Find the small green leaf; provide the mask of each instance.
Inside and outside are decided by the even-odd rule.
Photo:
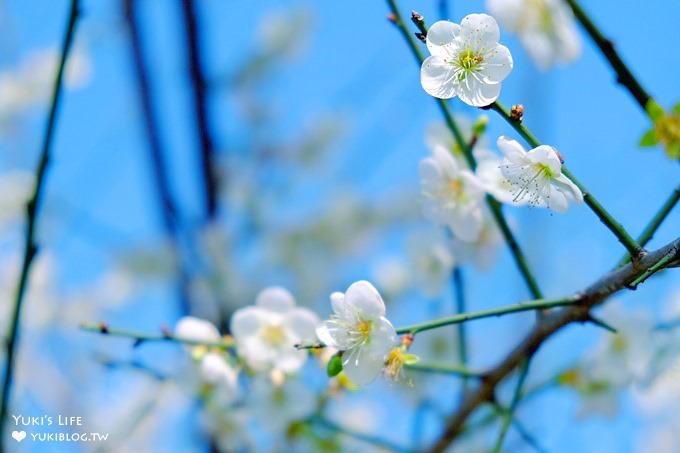
[[[675,115],[680,116],[680,103],[677,103],[673,108],[672,112],[673,112]]]
[[[680,142],[674,142],[667,147],[666,152],[669,158],[674,159],[680,159]]]
[[[343,369],[341,355],[335,354],[329,361],[327,365],[327,373],[328,377],[334,377],[338,375]]]
[[[420,361],[420,357],[416,355],[412,354],[404,354],[404,363],[407,364],[414,364]]]
[[[663,117],[665,113],[663,108],[655,101],[651,98],[647,103],[645,109],[652,121],[656,122],[659,118]]]
[[[651,147],[656,145],[659,141],[654,129],[651,129],[644,134],[640,140],[639,145],[641,147]]]

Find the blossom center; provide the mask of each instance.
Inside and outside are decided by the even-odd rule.
[[[467,195],[465,191],[465,186],[463,181],[459,178],[448,181],[447,187],[452,195],[454,200],[460,203],[464,203],[467,199]]]
[[[355,329],[358,335],[358,342],[363,343],[369,340],[371,332],[373,329],[373,322],[369,320],[359,320],[355,327]]]
[[[385,360],[385,367],[384,372],[388,377],[396,380],[400,374],[406,361],[405,355],[401,348],[393,348],[388,354]]]
[[[464,80],[468,74],[475,72],[479,69],[479,66],[483,63],[484,59],[483,54],[474,52],[469,46],[462,51],[458,54],[457,64],[461,69],[458,74],[458,80]]]
[[[676,116],[664,116],[655,122],[655,132],[660,142],[667,146],[675,142],[680,141],[680,117]]]
[[[277,325],[268,325],[263,328],[261,332],[261,336],[265,342],[272,346],[276,346],[282,344],[286,337],[285,333],[282,327]]]
[[[552,171],[549,166],[543,163],[536,163],[534,166],[537,176],[544,176],[547,178],[552,179],[554,175]]]

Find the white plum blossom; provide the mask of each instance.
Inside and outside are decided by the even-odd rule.
[[[563,0],[487,0],[486,5],[488,10],[506,27],[518,35],[521,42],[538,67],[545,70],[559,63],[565,64],[573,61],[581,55],[581,40],[577,30],[572,12]]]
[[[423,199],[423,214],[429,219],[438,224],[449,226],[456,236],[465,241],[473,241],[477,239],[480,233],[483,219],[482,204],[485,193],[481,184],[472,172],[462,166],[452,155],[449,151],[442,147],[436,147],[431,156],[422,160],[419,168],[421,180]]]
[[[580,189],[568,178],[562,174],[562,166],[561,157],[555,149],[546,145],[539,146],[527,152],[517,141],[501,136],[496,143],[505,156],[501,166],[502,173],[513,187],[513,203],[518,205],[529,204],[536,207],[546,207],[560,213],[567,211],[569,202],[583,203],[583,195]]]
[[[344,373],[355,385],[362,386],[371,382],[383,369],[386,356],[396,344],[396,332],[390,321],[385,318],[385,305],[378,291],[368,281],[359,281],[354,283],[347,289],[346,293],[336,292],[330,295],[333,310],[333,314],[329,320],[325,320],[316,328],[318,339],[326,345],[343,352],[342,360]]]
[[[500,93],[501,83],[511,72],[513,65],[512,56],[506,47],[498,43],[500,36],[499,28],[494,18],[485,14],[470,14],[463,19],[460,25],[446,21],[438,21],[429,28],[426,43],[431,56],[425,59],[421,68],[421,83],[425,91],[432,96],[443,99],[449,99],[457,96],[466,104],[477,107],[485,106],[495,102]]]
[[[239,309],[233,314],[230,325],[238,349],[238,353],[245,361],[249,367],[256,371],[278,371],[286,373],[294,373],[302,367],[307,358],[307,351],[295,349],[295,344],[315,339],[315,328],[319,321],[317,316],[307,308],[296,307],[294,297],[282,287],[270,287],[261,291],[256,299],[255,305]]]

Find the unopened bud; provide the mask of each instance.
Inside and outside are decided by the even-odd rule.
[[[478,137],[484,134],[488,125],[489,119],[487,115],[480,115],[477,119],[473,125],[472,131],[474,136]]]
[[[512,105],[510,113],[511,119],[514,119],[513,120],[521,123],[524,112],[524,106],[520,104],[516,104],[518,105]]]
[[[392,13],[391,13],[387,16],[387,20],[394,24],[398,23],[397,22],[397,18],[396,14]]]
[[[406,334],[401,337],[401,345],[408,349],[413,343],[415,338],[414,334],[408,333],[410,334]]]
[[[420,32],[417,32],[413,34],[415,34],[416,38],[422,42],[426,42],[426,36],[425,34]]]
[[[424,16],[418,12],[417,11],[413,10],[411,14],[411,18],[413,22],[417,24],[420,22],[424,22]]]

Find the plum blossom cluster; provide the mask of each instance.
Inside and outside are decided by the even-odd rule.
[[[485,197],[489,195],[502,203],[518,206],[544,207],[563,214],[568,208],[569,203],[581,203],[583,199],[582,191],[562,172],[562,156],[555,148],[545,145],[527,151],[516,141],[503,136],[498,138],[497,145],[503,158],[488,150],[483,142],[475,146],[476,169],[471,169],[464,158],[461,150],[453,142],[452,138],[437,128],[432,128],[427,141],[432,153],[421,161],[419,170],[421,180],[423,215],[435,223],[447,227],[453,234],[454,255],[463,261],[472,261],[480,271],[488,268],[501,241],[500,233],[485,203]]]
[[[381,374],[396,380],[401,375],[404,364],[416,361],[416,357],[407,353],[407,345],[398,345],[396,331],[386,316],[385,302],[372,284],[365,280],[351,284],[345,293],[335,292],[330,296],[333,313],[328,320],[322,321],[309,309],[297,306],[291,293],[280,287],[269,287],[260,292],[253,305],[241,308],[233,313],[230,324],[231,336],[221,336],[217,328],[210,322],[193,317],[183,317],[175,328],[176,339],[185,342],[198,371],[199,381],[208,392],[224,403],[233,405],[240,397],[239,375],[251,377],[250,387],[257,388],[258,402],[270,394],[273,402],[281,403],[291,391],[297,395],[292,404],[297,407],[294,418],[301,419],[313,409],[312,393],[301,391],[296,374],[302,369],[310,354],[308,349],[299,346],[309,344],[325,347],[324,354],[314,353],[330,368],[336,368],[332,376],[342,373],[341,378],[352,386],[365,386]],[[309,409],[300,410],[302,400],[312,402],[303,406]]]
[[[560,213],[566,212],[570,203],[582,203],[583,195],[579,187],[562,172],[563,157],[558,151],[549,145],[542,145],[527,151],[516,141],[503,136],[498,138],[497,145],[502,157],[487,149],[483,142],[465,137],[469,144],[474,146],[469,159],[446,127],[442,125],[431,129],[426,140],[432,154],[421,161],[419,169],[422,191],[422,203],[424,216],[437,224],[447,227],[452,233],[454,254],[458,261],[471,261],[481,270],[488,268],[501,241],[499,231],[484,199],[489,195],[499,202],[517,206],[527,205],[547,208]],[[424,60],[421,69],[421,83],[425,91],[433,96],[444,99],[458,97],[469,106],[482,107],[495,103],[500,93],[501,83],[512,71],[513,59],[507,48],[498,43],[500,32],[495,19],[487,14],[472,14],[463,18],[460,25],[446,21],[437,22],[428,30],[426,42],[431,56]],[[546,20],[564,13],[551,2],[529,2],[536,8],[541,7]],[[520,11],[516,1],[502,11]],[[554,37],[547,40],[556,46],[558,39]],[[550,29],[558,35],[561,29]],[[552,48],[551,55],[559,50]],[[489,2],[496,9],[496,2]]]

